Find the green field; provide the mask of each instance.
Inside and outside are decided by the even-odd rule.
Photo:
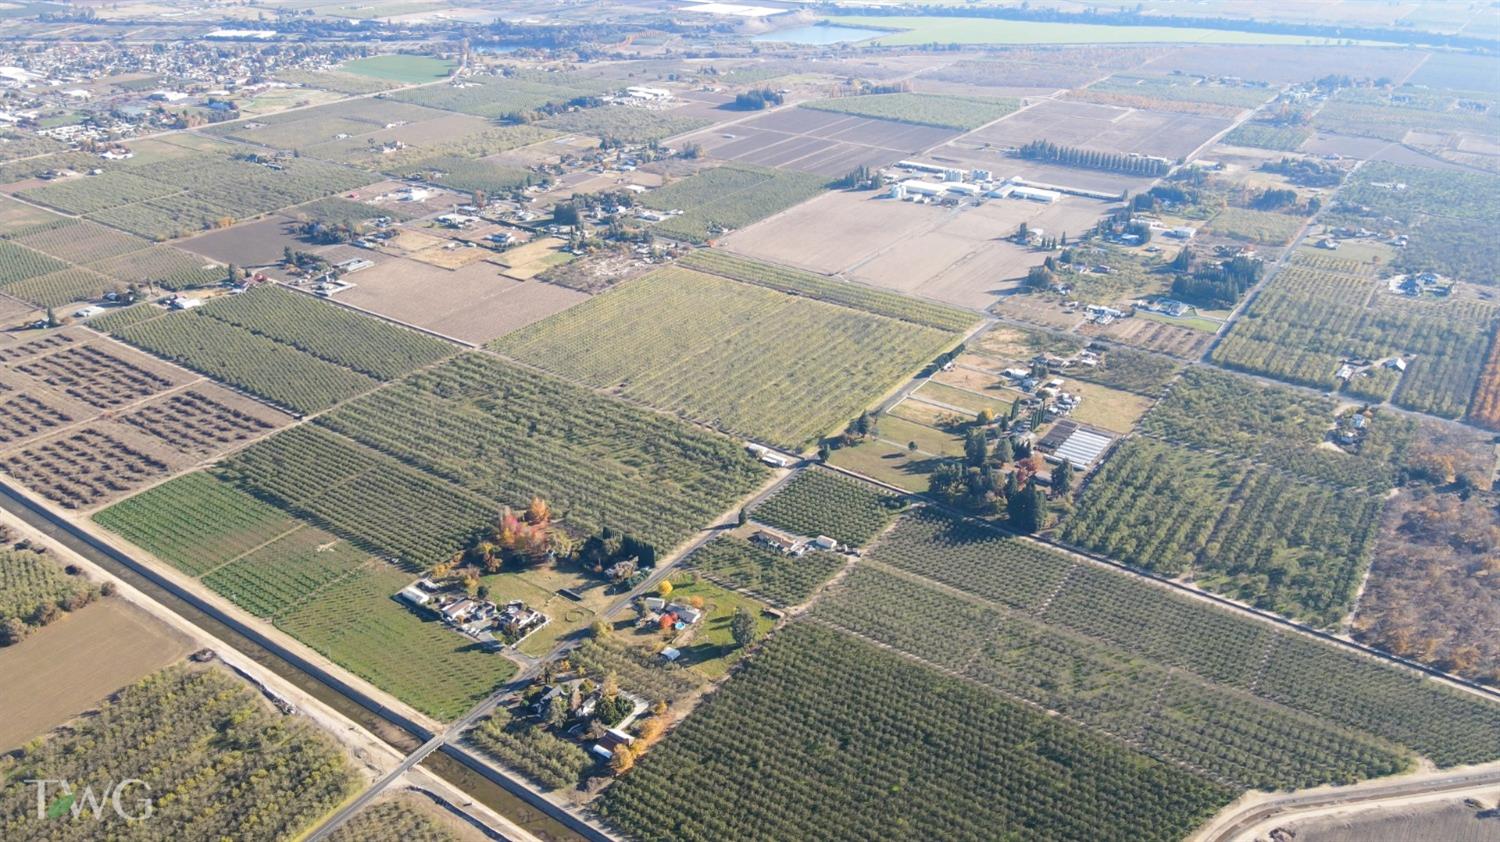
[[[488,118],[498,118],[510,115],[526,115],[545,105],[565,103],[581,97],[598,96],[616,85],[609,80],[590,78],[576,74],[515,70],[504,76],[468,77],[463,87],[437,85],[394,92],[389,99]]]
[[[1165,397],[1141,420],[1140,432],[1197,450],[1251,459],[1312,481],[1342,487],[1384,491],[1396,483],[1401,460],[1415,433],[1415,424],[1410,418],[1391,412],[1378,413],[1372,417],[1370,430],[1356,454],[1325,446],[1339,406],[1333,399],[1276,385],[1265,384],[1243,376],[1200,366],[1187,369]]]
[[[397,54],[376,56],[349,61],[336,68],[341,72],[383,80],[405,83],[431,82],[448,76],[456,65],[450,60],[426,56]]]
[[[910,93],[888,93],[820,100],[804,103],[801,107],[850,115],[965,131],[980,127],[1016,110],[1019,104],[1016,99]]]
[[[1350,734],[1336,725],[1303,717],[1162,665],[1136,660],[1129,652],[1057,626],[977,600],[958,599],[931,584],[874,568],[859,568],[813,610],[817,618],[953,670],[1000,692],[1059,712],[1108,738],[1137,739],[1133,747],[1163,762],[1203,771],[1207,777],[1236,788],[1283,789],[1392,774],[1408,766],[1409,757],[1370,736]]]
[[[728,231],[746,226],[812,198],[825,189],[827,179],[806,173],[769,169],[739,164],[725,164],[693,175],[658,189],[644,196],[643,203],[658,210],[683,212],[656,224],[653,230],[663,235],[698,243],[704,242]]]
[[[1235,239],[1266,245],[1281,246],[1289,244],[1306,222],[1304,218],[1278,213],[1231,207],[1225,209],[1213,218],[1208,227],[1214,233]]]
[[[1312,133],[1310,129],[1300,126],[1275,126],[1264,123],[1248,122],[1240,125],[1226,135],[1223,142],[1227,144],[1283,151],[1295,151]]]
[[[839,16],[822,19],[829,24],[894,30],[894,34],[867,42],[877,46],[913,46],[931,44],[1110,44],[1136,43],[1246,44],[1293,45],[1331,43],[1329,39],[1301,36],[1209,29],[1038,22],[955,17],[885,16]]]
[[[493,344],[500,353],[593,386],[613,388],[628,397],[709,423],[729,432],[798,448],[843,424],[953,341],[953,334],[682,269],[667,268],[630,282],[553,317],[510,334]]]
[[[379,380],[390,380],[417,368],[429,365],[458,351],[454,344],[302,294],[266,283],[239,295],[218,297],[200,309],[202,314],[244,329],[324,360]]]
[[[111,314],[93,323],[97,328],[110,330],[120,339],[300,413],[317,412],[418,367],[429,365],[459,350],[451,343],[272,285],[265,285],[236,296],[221,296],[194,310],[179,312],[131,309],[128,316]]]
[[[1327,391],[1340,385],[1335,377],[1340,361],[1355,356],[1375,361],[1401,355],[1409,362],[1392,399],[1398,406],[1453,419],[1463,416],[1477,386],[1491,340],[1500,321],[1500,307],[1477,298],[1417,299],[1391,294],[1380,283],[1366,277],[1293,265],[1285,267],[1266,284],[1213,350],[1213,360],[1221,365]]]
[[[376,543],[394,532],[405,547],[422,540],[443,520],[444,500],[427,489],[407,487],[386,497],[412,505],[405,513],[393,514],[376,494],[362,500],[347,486],[364,487],[357,476],[327,495],[336,501],[323,509],[319,500],[285,500],[285,509],[271,505],[210,473],[188,474],[122,501],[94,515],[97,522],[192,575],[251,614],[270,621],[336,663],[436,719],[450,719],[462,713],[514,673],[514,664],[497,653],[483,651],[470,640],[393,598],[414,577],[340,538],[289,515],[288,511],[305,510],[347,527],[342,505],[365,507],[349,513],[358,528],[383,518],[395,524],[385,535],[375,533],[365,542]],[[295,451],[299,467],[330,483],[337,474],[311,446]],[[246,475],[268,458],[264,452],[243,455],[232,467]],[[397,465],[378,465],[376,482],[389,482],[403,472]],[[289,495],[290,477],[271,490]],[[482,524],[491,510],[474,510],[473,517]]]
[[[411,581],[411,575],[377,562],[317,593],[316,598],[278,618],[276,624],[350,671],[438,720],[452,720],[480,701],[516,672],[515,664],[497,652],[487,651],[430,615],[422,615],[392,596]]]
[[[418,571],[449,559],[494,519],[499,508],[483,498],[318,426],[304,425],[282,431],[239,452],[221,466],[221,473],[248,491],[369,550]]]
[[[373,179],[367,174],[342,165],[306,158],[287,158],[261,162],[233,157],[228,150],[215,148],[204,151],[188,151],[162,160],[130,163],[97,176],[59,181],[21,191],[26,199],[89,218],[150,240],[161,240],[185,235],[368,184]]]
[[[185,572],[197,576],[269,542],[297,526],[297,521],[282,511],[243,492],[207,473],[199,472],[181,476],[103,509],[93,516],[95,521]]]

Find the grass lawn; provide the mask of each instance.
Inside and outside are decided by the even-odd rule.
[[[954,406],[976,414],[985,409],[990,409],[998,415],[1008,412],[1010,405],[1009,401],[985,396],[967,389],[962,389],[933,381],[929,381],[921,386],[913,393],[916,397],[938,403]]]
[[[937,466],[941,459],[911,453],[903,446],[896,446],[880,440],[872,439],[853,447],[834,450],[830,458],[830,463],[912,492],[925,492],[928,488],[928,476]]]
[[[548,616],[549,623],[523,640],[517,648],[522,653],[535,656],[545,655],[563,638],[584,631],[615,597],[607,593],[605,581],[581,573],[550,567],[538,567],[530,570],[504,572],[495,575],[482,577],[481,581],[490,588],[490,599],[498,604],[517,599]],[[576,601],[560,595],[558,591],[565,587],[583,596],[582,600]]]
[[[433,81],[447,76],[452,70],[454,65],[451,61],[426,56],[406,55],[383,55],[349,61],[338,68],[345,72],[380,79],[404,83],[417,83]]]
[[[303,103],[318,105],[339,100],[344,96],[339,93],[315,89],[295,88],[293,89],[274,89],[240,104],[240,111],[243,116],[258,116],[285,110]]]
[[[705,602],[705,616],[693,633],[691,640],[677,647],[684,653],[678,662],[712,680],[721,676],[744,654],[734,642],[731,630],[731,621],[737,609],[743,606],[756,617],[759,635],[765,635],[773,626],[775,622],[764,614],[765,604],[748,596],[721,587],[700,576],[689,573],[677,573],[671,577],[674,587],[670,598],[675,601],[685,601],[694,596],[701,596]]]
[[[1305,222],[1304,218],[1287,214],[1254,210],[1245,208],[1227,207],[1212,219],[1208,227],[1212,232],[1235,239],[1276,246],[1290,244]]]
[[[907,398],[889,410],[888,415],[939,429],[947,429],[951,421],[956,418],[961,422],[974,421],[974,413],[963,412],[937,406],[915,398]]]
[[[1392,246],[1371,240],[1342,240],[1338,250],[1333,252],[1316,248],[1311,245],[1304,245],[1301,251],[1311,255],[1327,256],[1341,260],[1350,260],[1362,263],[1377,263],[1382,266],[1394,260],[1398,252]],[[1309,242],[1315,238],[1310,237],[1305,242]]]
[[[1215,333],[1221,328],[1222,322],[1207,317],[1199,316],[1174,317],[1141,309],[1137,309],[1134,315],[1143,319],[1210,333]]]
[[[1083,400],[1070,416],[1080,422],[1122,434],[1129,433],[1153,403],[1150,399],[1131,393],[1079,380],[1069,380],[1064,389],[1082,396]]]
[[[1302,45],[1313,43],[1334,43],[1328,39],[1276,34],[1190,28],[1037,22],[955,17],[933,17],[841,16],[823,21],[848,26],[900,30],[867,43],[877,46],[921,45],[930,43],[989,44],[1098,44],[1121,43],[1177,43]]]
[[[964,452],[964,445],[961,437],[903,419],[887,416],[879,418],[876,436],[903,448],[911,442],[915,442],[920,450],[928,454],[948,456],[962,456]]]
[[[515,673],[515,665],[499,652],[487,651],[482,645],[447,627],[429,613],[418,611],[396,600],[393,595],[413,580],[411,574],[378,562],[374,566],[321,592],[317,598],[277,620],[276,624],[333,661],[440,721],[457,717]]]

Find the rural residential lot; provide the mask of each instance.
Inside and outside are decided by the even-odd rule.
[[[1056,840],[1500,840],[1500,126],[1500,11],[1457,0],[1355,2],[902,5],[640,2],[599,5],[393,0],[216,5],[12,3],[0,25],[0,840]]]

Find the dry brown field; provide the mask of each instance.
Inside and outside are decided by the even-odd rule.
[[[1078,330],[1086,337],[1098,336],[1141,348],[1167,354],[1185,359],[1196,359],[1204,354],[1214,337],[1212,333],[1140,318],[1126,318],[1102,327],[1088,323]]]
[[[889,164],[957,136],[957,131],[804,109],[785,109],[730,126],[718,126],[702,130],[686,138],[686,142],[698,143],[712,157],[757,165],[780,167],[831,176],[840,176],[861,165],[875,167]]]
[[[1042,138],[1063,146],[1078,146],[1090,149],[1180,158],[1231,124],[1227,119],[1180,113],[1151,111],[1071,101],[1047,100],[1019,111],[991,125],[964,136],[961,144],[968,146],[986,143],[1000,147],[1017,146]]]
[[[347,277],[357,286],[339,294],[338,301],[471,343],[481,344],[588,299],[584,293],[536,281],[519,282],[502,276],[500,267],[483,261],[451,271],[396,257]]]
[[[244,267],[258,267],[278,263],[282,260],[283,250],[289,247],[295,250],[308,250],[312,246],[296,235],[296,222],[284,216],[274,215],[263,219],[195,236],[177,243],[179,247],[226,264],[232,263]]]
[[[117,690],[184,657],[193,647],[188,639],[119,597],[106,597],[43,628],[16,645],[0,648],[0,675],[7,677],[0,685],[0,751],[10,751],[91,708]]]

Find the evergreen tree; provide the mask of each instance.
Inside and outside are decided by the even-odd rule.
[[[1072,465],[1069,460],[1064,459],[1052,470],[1052,488],[1059,495],[1064,495],[1069,493],[1072,487],[1073,473]]]

